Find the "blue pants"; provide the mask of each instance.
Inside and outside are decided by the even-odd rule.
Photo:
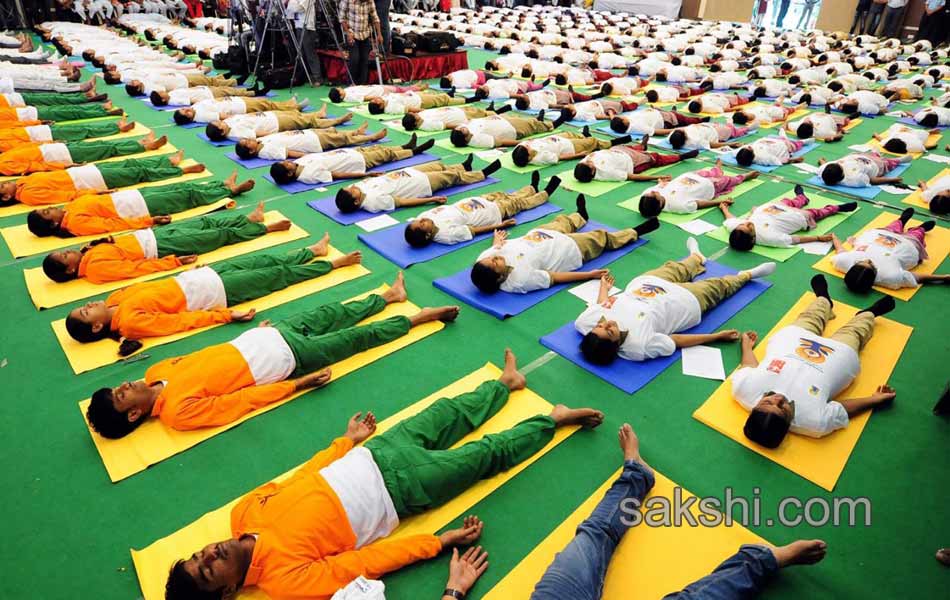
[[[578,527],[575,537],[556,557],[534,589],[531,600],[600,600],[607,571],[612,556],[628,528],[622,521],[621,503],[627,498],[635,498],[642,503],[655,481],[652,471],[638,463],[629,461],[590,517]],[[720,565],[714,572],[684,589],[666,596],[665,600],[741,600],[754,597],[778,570],[778,565],[771,551],[764,547],[747,545]]]

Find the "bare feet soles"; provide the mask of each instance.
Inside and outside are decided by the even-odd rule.
[[[557,426],[574,425],[579,425],[586,429],[592,429],[598,427],[604,421],[604,414],[600,411],[588,408],[575,409],[571,409],[562,404],[558,404],[554,408],[549,416],[556,422]]]
[[[950,567],[950,548],[943,548],[938,550],[936,554],[936,558],[939,562],[945,566]]]
[[[827,550],[827,544],[821,540],[799,540],[785,546],[771,548],[772,551],[780,568],[797,565],[810,565],[819,562],[825,557]]]
[[[339,268],[356,264],[360,264],[362,259],[362,255],[360,251],[354,251],[333,260],[331,264],[332,264],[334,268]]]
[[[321,107],[316,113],[317,118],[322,118],[326,116],[327,112],[327,105],[325,102]]]
[[[505,349],[505,366],[502,374],[498,380],[507,387],[510,391],[514,391],[524,389],[526,385],[526,377],[517,370],[517,361],[516,357],[510,349]]]
[[[267,232],[274,232],[285,231],[289,230],[292,226],[291,221],[284,219],[268,225],[266,227]]]
[[[355,131],[355,133],[362,135],[363,133],[364,135],[368,128],[368,121],[364,121]]]
[[[252,222],[261,223],[264,221],[264,202],[259,202],[257,206],[253,212],[248,215],[248,220]]]
[[[170,156],[168,160],[173,166],[177,166],[183,159],[183,150],[179,150],[179,151]]]
[[[410,318],[410,320],[413,326],[424,323],[437,321],[448,322],[452,322],[456,320],[460,312],[460,306],[445,306],[441,307],[428,307],[421,309],[419,313]]]
[[[127,132],[132,130],[135,126],[135,122],[130,122],[124,117],[118,121],[117,124],[119,131],[123,132]]]
[[[307,248],[316,256],[326,256],[328,252],[330,238],[329,233],[325,233],[323,237],[316,243]]]
[[[642,459],[639,450],[639,439],[630,424],[626,423],[619,428],[618,437],[619,444],[624,456],[624,461],[634,461],[648,467],[650,466]]]

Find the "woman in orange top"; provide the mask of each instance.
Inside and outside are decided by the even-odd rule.
[[[225,214],[210,215],[154,229],[143,229],[124,235],[97,240],[77,250],[54,251],[43,260],[42,268],[47,277],[53,281],[60,283],[82,278],[96,284],[135,278],[143,275],[171,270],[196,261],[197,255],[213,251],[221,247],[254,239],[269,232],[289,230],[291,222],[284,220],[268,225],[264,224],[262,202],[253,213],[249,216]]]
[[[183,272],[175,277],[152,282],[138,283],[112,294],[104,301],[93,301],[71,311],[64,322],[72,338],[82,343],[89,343],[109,338],[121,341],[119,354],[125,356],[140,348],[139,339],[166,335],[216,324],[252,320],[256,310],[238,311],[227,308],[254,300],[299,283],[322,276],[337,268],[360,263],[362,254],[354,252],[330,261],[313,259],[328,253],[329,235],[325,235],[319,243],[289,254],[252,254],[209,266]]]
[[[129,122],[124,118],[117,120],[67,125],[44,125],[40,124],[29,126],[19,122],[8,128],[0,128],[0,152],[5,152],[23,144],[38,142],[75,142],[87,139],[111,136],[121,132],[131,131],[135,126],[135,122]]]
[[[39,172],[62,170],[72,166],[95,162],[115,157],[137,154],[157,149],[168,143],[166,135],[156,139],[153,133],[149,133],[145,138],[125,138],[116,140],[70,143],[37,143],[22,145],[0,154],[0,176],[16,176]]]

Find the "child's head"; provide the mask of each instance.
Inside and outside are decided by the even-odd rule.
[[[473,265],[470,275],[472,283],[483,293],[490,294],[497,292],[500,288],[500,286],[507,276],[508,268],[505,259],[499,256],[493,256],[477,262]]]
[[[429,245],[432,241],[436,231],[435,223],[430,219],[426,218],[418,218],[409,222],[405,228],[404,235],[406,241],[412,248],[423,248]]]
[[[241,160],[249,160],[258,156],[260,150],[261,144],[258,140],[254,139],[246,138],[238,141],[235,146],[235,153]]]
[[[799,124],[798,128],[796,130],[796,134],[799,138],[804,139],[808,139],[812,137],[814,133],[814,128],[811,122],[806,120]]]
[[[54,236],[66,238],[73,235],[60,226],[65,215],[65,210],[60,207],[51,206],[33,210],[27,215],[27,224],[29,231],[38,237],[47,237]]]
[[[779,394],[770,393],[761,399],[754,409],[750,412],[743,429],[745,436],[752,441],[764,447],[773,449],[779,446],[789,431],[794,410],[792,406],[785,397]]]
[[[639,202],[639,211],[641,215],[647,218],[658,216],[661,212],[665,205],[665,199],[655,190],[642,193]]]
[[[744,222],[735,228],[730,234],[729,239],[729,243],[731,247],[739,251],[750,251],[755,244],[756,237],[754,225],[750,222]]]
[[[362,193],[355,185],[339,189],[335,198],[335,203],[338,209],[344,213],[352,213],[359,209],[362,203]]]
[[[841,165],[835,162],[831,162],[825,164],[821,172],[821,176],[824,183],[831,186],[837,185],[844,179],[844,173]]]
[[[741,110],[739,111],[735,111],[732,118],[733,122],[738,125],[744,125],[748,123],[750,119],[748,114]]]
[[[629,120],[625,117],[618,115],[611,118],[610,122],[610,126],[611,130],[617,133],[624,134],[629,133]]]
[[[223,121],[217,120],[207,124],[205,133],[208,138],[213,141],[225,141],[229,128]]]
[[[930,208],[931,212],[942,215],[950,213],[950,192],[944,192],[934,196],[930,202]]]
[[[58,283],[62,283],[70,281],[77,278],[79,265],[82,258],[82,252],[75,250],[64,250],[54,252],[46,256],[42,264],[42,268],[45,275],[51,280]]]
[[[418,128],[422,121],[421,117],[414,113],[408,113],[403,116],[401,123],[404,129],[408,131],[412,131]]]
[[[685,145],[686,141],[686,136],[685,132],[681,129],[678,128],[671,132],[668,138],[670,145],[675,149],[680,149]]]
[[[622,334],[616,322],[602,318],[598,324],[591,331],[582,338],[580,349],[586,360],[593,364],[604,366],[611,364],[617,357],[622,341]]]
[[[273,163],[270,168],[270,174],[276,184],[281,185],[286,185],[297,180],[297,165],[293,161],[287,160]]]
[[[651,89],[646,91],[645,96],[648,102],[653,103],[657,102],[659,100],[659,96],[657,90]]]
[[[464,127],[457,127],[450,133],[450,139],[454,146],[459,147],[467,147],[473,135]]]
[[[137,80],[132,80],[126,84],[125,89],[129,96],[138,97],[144,95],[144,85],[141,81]]]
[[[448,89],[453,87],[452,81],[451,81],[449,77],[445,76],[440,79],[440,87],[444,89]]]
[[[591,164],[584,162],[579,162],[574,169],[574,176],[579,182],[586,183],[592,181],[595,174],[595,169]]]
[[[560,73],[555,75],[554,81],[556,85],[567,85],[568,81],[567,77],[564,73]]]
[[[847,287],[852,291],[858,293],[865,293],[869,292],[875,283],[877,275],[877,267],[869,260],[863,260],[855,263],[847,272],[844,279]]]
[[[843,84],[838,81],[832,81],[827,84],[828,88],[835,92],[840,93],[843,89]]]
[[[765,86],[758,86],[754,88],[752,95],[756,98],[762,98],[766,96],[767,92]]]
[[[883,148],[888,151],[895,154],[907,154],[907,146],[904,140],[896,138],[890,138],[883,144]]]
[[[935,112],[927,112],[919,121],[919,125],[932,129],[937,127],[939,123],[938,116]]]
[[[333,103],[339,103],[343,101],[344,95],[344,90],[339,87],[334,87],[329,90],[328,97]]]
[[[483,85],[476,88],[473,95],[477,100],[484,100],[488,98],[489,94],[489,88]]]
[[[788,83],[797,86],[801,81],[801,77],[798,75],[793,75],[788,78]]]
[[[168,97],[167,93],[156,91],[152,91],[149,97],[152,104],[157,107],[160,106],[166,106],[168,103]]]
[[[525,144],[519,144],[512,150],[512,162],[517,166],[524,167],[528,166],[532,157],[532,150]]]
[[[173,115],[173,119],[176,124],[180,126],[186,125],[194,122],[195,110],[190,107],[184,107],[174,111]]]
[[[527,96],[521,95],[515,99],[515,105],[516,109],[524,111],[524,110],[528,110],[530,106],[530,102]]]
[[[73,339],[81,343],[90,343],[104,339],[110,336],[111,315],[106,303],[102,301],[93,301],[72,310],[67,316],[65,322],[66,330]]]
[[[368,111],[370,114],[379,115],[385,113],[386,101],[382,98],[378,97],[370,100],[367,105]]]
[[[701,113],[703,108],[701,100],[694,99],[689,102],[687,106],[689,112],[696,114]]]

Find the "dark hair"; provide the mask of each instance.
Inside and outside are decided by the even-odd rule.
[[[86,412],[87,419],[92,428],[100,435],[109,439],[119,439],[131,433],[142,423],[147,420],[144,416],[135,421],[129,421],[126,414],[116,410],[113,403],[113,392],[111,388],[101,388],[92,394],[91,400]]]
[[[723,71],[721,66],[718,62],[713,64],[708,67],[708,71],[712,73],[717,73]]]
[[[412,113],[408,113],[403,116],[401,123],[404,129],[410,131],[417,129],[417,122],[415,117]]]
[[[384,102],[382,109],[380,106],[381,102],[379,101],[380,99],[376,98],[367,103],[367,108],[369,113],[375,115],[379,115],[384,113],[385,106]]]
[[[628,76],[639,76],[640,71],[638,66],[636,65],[631,65],[627,67],[627,70]]]
[[[805,139],[811,138],[814,133],[814,128],[812,123],[805,121],[800,124],[796,131],[796,135],[800,138]]]
[[[828,185],[837,185],[844,179],[844,173],[841,165],[835,162],[831,162],[825,164],[821,172],[821,176],[824,183]]]
[[[555,84],[558,85],[566,85],[568,80],[565,74],[556,74],[555,77]]]
[[[682,60],[677,56],[673,56],[670,60],[670,63],[675,66],[678,66],[682,64]]]
[[[56,223],[43,217],[38,210],[32,210],[27,217],[27,224],[29,231],[38,237],[45,237],[54,236],[62,238],[74,237],[70,232],[62,228],[60,223]]]
[[[54,259],[52,254],[45,256],[42,264],[42,268],[45,275],[54,282],[63,283],[77,278],[77,273],[67,273],[65,264]]]
[[[753,409],[746,420],[743,431],[746,437],[756,443],[767,448],[774,449],[780,445],[790,428],[790,422],[784,417],[771,412]]]
[[[474,98],[480,100],[485,100],[488,96],[488,92],[483,86],[479,86],[479,87],[475,89],[473,94]]]
[[[450,139],[454,146],[459,147],[465,147],[468,145],[468,141],[465,136],[465,132],[459,129],[453,129],[450,135]]]
[[[658,101],[659,97],[657,91],[653,89],[646,91],[645,96],[648,102],[654,103]]]
[[[625,121],[624,117],[618,115],[611,118],[610,122],[610,126],[611,130],[617,133],[628,133],[628,129],[629,125]]]
[[[173,119],[176,124],[180,126],[186,125],[194,122],[194,118],[188,116],[181,111],[184,109],[176,109],[173,114]],[[211,137],[209,134],[209,138]]]
[[[245,142],[247,140],[239,140],[235,147],[235,154],[243,160],[249,160],[257,156],[257,153],[253,151],[249,148]]]
[[[529,148],[523,144],[519,144],[513,149],[511,157],[514,165],[521,167],[525,167],[530,163]]]
[[[168,103],[161,95],[158,91],[152,91],[150,94],[150,102],[155,106],[164,106],[168,104]]]
[[[838,92],[839,92],[843,89],[843,85],[841,82],[837,81],[833,81],[828,83],[827,87],[833,91]]]
[[[144,92],[140,91],[138,87],[129,82],[125,86],[126,91],[129,96],[136,97],[144,95]]]
[[[341,188],[337,193],[335,197],[335,204],[340,211],[344,213],[350,213],[355,212],[358,208],[356,200],[347,190],[346,188]]]
[[[667,78],[666,74],[658,72],[654,74],[654,79],[659,82],[666,82]]]
[[[271,164],[270,168],[270,175],[278,185],[287,185],[297,180],[296,172],[296,168],[287,166],[288,161],[282,161]]]
[[[791,84],[796,85],[801,82],[801,77],[798,75],[793,75],[789,77],[787,81]]]
[[[110,337],[112,331],[106,326],[97,332],[93,330],[92,325],[74,317],[70,313],[65,320],[65,327],[70,336],[75,340],[81,343],[92,343]]]
[[[590,165],[580,161],[574,168],[574,177],[579,181],[583,183],[591,182],[594,176],[594,172]]]
[[[525,110],[529,109],[530,105],[528,98],[524,96],[520,96],[515,99],[515,107],[519,110]]]
[[[668,135],[668,140],[671,146],[675,149],[680,149],[685,145],[686,141],[686,136],[685,132],[680,129],[676,129]]]
[[[896,138],[892,138],[883,143],[883,148],[893,153],[898,154],[906,154],[908,150],[906,143],[902,140]]]
[[[698,100],[693,100],[688,103],[687,109],[688,107],[689,112],[694,113],[698,113],[702,112],[702,103]]]
[[[737,111],[733,113],[733,117],[732,119],[733,123],[741,125],[747,124],[749,120],[745,113],[741,111]]]
[[[407,225],[404,231],[404,236],[407,243],[414,248],[422,248],[428,246],[432,241],[428,234],[428,233],[417,227],[413,227],[414,221],[410,221]]]
[[[950,210],[950,194],[944,193],[933,196],[930,202],[930,210],[936,214],[947,214]]]
[[[186,561],[178,560],[170,569],[165,588],[165,600],[220,600],[223,596],[222,591],[210,592],[204,591],[200,589],[194,579],[187,572],[184,566]]]
[[[339,87],[335,87],[330,89],[328,93],[328,98],[334,103],[338,103],[342,102],[344,97],[343,93]]]
[[[938,116],[935,112],[929,112],[920,119],[919,124],[929,128],[934,128],[938,126],[939,121]]]
[[[866,293],[870,291],[876,281],[877,271],[875,267],[866,265],[854,264],[846,273],[844,279],[847,287],[852,291],[858,293]]]
[[[521,75],[524,78],[530,78],[532,74],[532,72],[530,66],[526,65],[522,68]]]
[[[729,236],[729,243],[731,247],[739,251],[749,251],[755,246],[755,237],[747,232],[739,229],[734,229]]]
[[[481,264],[480,262],[476,262],[472,267],[470,275],[472,283],[483,293],[490,294],[497,292],[500,288],[500,283],[498,274],[490,268]]]
[[[104,71],[103,77],[105,82],[106,83],[111,85],[121,83],[121,78],[118,74],[111,71]]]
[[[741,166],[749,166],[753,164],[755,157],[754,152],[750,146],[742,146],[737,152],[735,156],[737,164]]]
[[[652,193],[650,194],[645,194],[641,195],[639,203],[639,211],[642,216],[647,217],[654,217],[659,215],[662,210],[659,199]]]
[[[803,93],[800,97],[800,102],[810,105],[812,100],[812,97],[810,93],[806,92],[807,93]]]
[[[757,98],[761,98],[766,96],[766,90],[765,86],[757,86],[753,92],[753,96]]]
[[[222,141],[226,139],[226,135],[222,129],[214,123],[207,123],[206,130],[206,134],[209,139],[213,141]]]
[[[592,331],[584,336],[580,344],[581,351],[585,358],[590,362],[597,365],[609,365],[616,359],[620,344],[611,340],[598,337]]]
[[[443,76],[440,80],[440,87],[446,89],[453,87],[451,81],[447,76]]]
[[[600,93],[604,96],[610,96],[613,91],[613,86],[610,82],[606,82],[601,85],[600,89]]]

